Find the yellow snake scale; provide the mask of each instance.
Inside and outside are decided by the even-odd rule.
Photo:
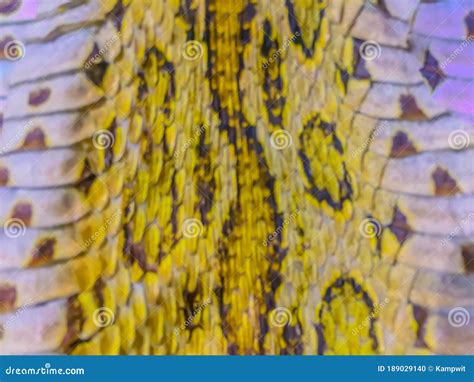
[[[8,354],[474,354],[474,176],[473,72],[474,5],[471,0],[426,1],[412,0],[4,0],[0,2],[0,150],[0,353]]]

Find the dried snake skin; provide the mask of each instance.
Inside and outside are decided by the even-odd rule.
[[[473,354],[474,350],[474,127],[473,118],[474,2],[470,0],[429,1],[409,0],[4,0],[0,2],[0,248],[0,354]]]

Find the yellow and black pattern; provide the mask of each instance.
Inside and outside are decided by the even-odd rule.
[[[9,0],[0,9],[0,113],[0,297],[0,353],[145,354],[375,354],[472,353],[474,301],[474,197],[474,126],[472,112],[473,72],[468,59],[474,34],[474,4],[470,1],[364,0],[83,0],[31,1]]]

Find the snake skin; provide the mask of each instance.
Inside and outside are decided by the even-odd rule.
[[[474,125],[473,121],[474,1],[356,0],[5,0],[0,2],[0,247],[0,354],[474,354]]]

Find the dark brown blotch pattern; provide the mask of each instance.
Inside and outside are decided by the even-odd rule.
[[[463,245],[461,248],[461,252],[463,260],[464,269],[466,274],[470,274],[474,273],[474,243],[470,243],[472,244]]]
[[[38,243],[34,252],[31,260],[29,264],[31,266],[39,266],[49,262],[54,256],[54,252],[56,243],[56,239],[51,238],[49,239],[44,239]]]
[[[408,94],[409,95],[401,95],[399,99],[400,106],[401,112],[400,118],[403,120],[409,120],[413,121],[422,120],[426,120],[427,118],[423,112],[418,106],[416,100],[412,95]]]
[[[438,166],[433,172],[431,176],[434,183],[434,192],[436,196],[447,196],[455,194],[460,191],[454,178],[450,175],[448,171]]]
[[[15,219],[21,220],[25,226],[29,226],[31,225],[32,215],[33,213],[31,204],[27,203],[20,203],[16,205],[12,214],[12,218]]]
[[[34,106],[38,106],[45,102],[49,99],[51,93],[51,89],[47,88],[40,88],[40,89],[30,92],[28,101],[29,105]]]
[[[2,0],[0,3],[0,13],[5,14],[10,14],[16,11],[20,8],[21,2],[21,0]]]
[[[9,170],[6,168],[0,168],[0,186],[5,186],[8,184],[9,180]]]
[[[397,238],[400,243],[402,243],[405,241],[412,230],[408,223],[408,221],[406,217],[398,207],[395,207],[392,222],[388,227],[393,233]]]
[[[1,286],[0,287],[0,312],[5,312],[10,310],[14,308],[16,303],[17,296],[17,292],[15,287],[10,285],[3,285]]]
[[[41,149],[46,148],[46,139],[43,130],[39,127],[35,127],[33,130],[28,133],[24,140],[23,146],[22,147],[26,149]]]
[[[416,154],[417,151],[414,145],[411,141],[406,133],[402,131],[398,131],[394,136],[392,140],[392,145],[391,149],[390,156],[394,158],[402,158],[407,156]]]
[[[444,73],[440,67],[437,60],[431,55],[430,51],[426,51],[424,66],[420,70],[420,72],[425,79],[426,79],[432,90],[434,90],[446,77]]]

